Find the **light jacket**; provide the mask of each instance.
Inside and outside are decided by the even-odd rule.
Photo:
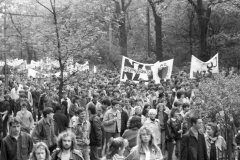
[[[149,128],[152,132],[154,137],[155,143],[156,144],[161,144],[161,134],[160,123],[158,119],[155,119],[155,121],[153,121],[149,118],[144,122],[143,126],[145,126]]]
[[[146,155],[142,148],[141,147],[139,151],[138,148],[138,146],[137,146],[135,147],[134,147],[130,153],[126,158],[125,160],[144,160],[146,159]],[[150,160],[163,160],[163,156],[160,149],[158,148],[153,148],[151,149],[150,150]]]
[[[205,139],[206,143],[207,151],[208,158],[210,158],[211,143],[211,139],[216,142],[215,143],[217,154],[217,159],[221,158],[222,157],[218,157],[222,155],[221,153],[226,149],[226,142],[222,136],[220,136],[213,138],[209,137],[206,133],[205,135]]]
[[[117,126],[118,133],[122,132],[121,131],[121,115],[120,111],[116,110],[118,111],[115,112],[111,109],[107,111],[106,112],[103,119],[104,131],[110,133],[116,133],[116,124]],[[117,117],[117,122],[113,120],[116,117]],[[115,115],[116,113],[116,116]]]
[[[70,157],[69,159],[72,160],[84,160],[84,159],[82,155],[81,151],[77,150],[73,149],[75,150],[71,150]],[[52,160],[61,160],[62,151],[59,149],[58,149],[54,151],[51,157]]]

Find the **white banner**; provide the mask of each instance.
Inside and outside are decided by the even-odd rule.
[[[190,76],[191,79],[195,79],[201,77],[206,77],[210,76],[214,73],[219,73],[219,63],[218,54],[216,54],[213,58],[206,62],[204,62],[200,60],[194,56],[192,55],[191,61]]]
[[[157,61],[159,62],[156,62],[152,68],[153,74],[153,79],[154,79],[156,84],[159,84],[161,79],[167,80],[165,79],[170,79],[172,74],[173,64],[174,59],[172,59],[165,61],[161,62]]]
[[[150,81],[152,79],[153,79],[152,73],[152,69],[151,69],[154,64],[144,64],[133,60],[129,58],[123,56],[122,60],[122,64],[121,71],[120,81],[125,82],[127,80],[133,81],[135,82],[139,82],[139,80]]]

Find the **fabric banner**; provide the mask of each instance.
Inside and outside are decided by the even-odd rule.
[[[190,78],[193,79],[194,79],[202,77],[206,77],[210,76],[214,73],[219,73],[219,63],[218,54],[216,54],[213,58],[206,62],[204,62],[200,60],[194,56],[192,55],[191,61],[190,74]]]
[[[128,80],[136,82],[139,82],[139,80],[149,81],[153,79],[152,72],[152,68],[154,64],[144,64],[133,60],[129,58],[123,56],[122,61],[121,72],[120,81],[124,82]]]
[[[156,62],[152,68],[153,74],[153,79],[154,79],[156,84],[159,84],[161,79],[167,80],[165,79],[170,79],[172,74],[173,64],[174,59],[172,59],[165,61],[161,62],[157,61],[159,62]]]

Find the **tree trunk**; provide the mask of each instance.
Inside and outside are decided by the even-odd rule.
[[[192,10],[189,10],[189,42],[190,56],[190,58],[192,54],[193,56],[193,26],[194,18],[194,14]]]
[[[199,31],[200,29],[199,38],[200,48],[198,57],[203,61],[208,61],[210,59],[210,55],[208,51],[208,45],[207,41],[208,35],[208,30],[209,22],[211,14],[211,8],[210,8],[207,3],[207,7],[204,8],[203,1],[204,0],[197,0],[197,3],[196,3],[192,0],[188,0],[188,1],[193,7],[197,15],[198,21]]]
[[[163,53],[162,38],[162,19],[161,15],[158,15],[154,4],[152,0],[148,0],[148,2],[149,2],[152,9],[155,23],[155,30],[156,46],[156,50],[155,52],[156,56],[156,60],[159,61],[163,61]]]
[[[31,49],[31,45],[30,47],[29,43],[26,42],[26,46],[27,56],[28,54],[27,59],[27,63],[30,64],[33,56],[32,54],[33,54]]]

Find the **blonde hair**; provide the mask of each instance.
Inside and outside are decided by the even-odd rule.
[[[51,159],[50,152],[47,146],[44,142],[39,142],[35,145],[34,146],[34,147],[30,155],[30,158],[28,159],[33,160],[37,160],[36,155],[36,150],[39,148],[44,148],[46,155],[46,159],[44,160],[50,160]]]
[[[148,134],[146,135],[150,135],[151,137],[151,139],[150,139],[148,147],[149,147],[149,150],[156,149],[154,150],[158,151],[160,150],[158,146],[155,144],[154,137],[152,131],[146,126],[144,126],[140,128],[138,132],[137,141],[137,145],[136,145],[138,153],[140,153],[141,149],[142,151],[143,144],[142,139],[141,137],[144,131]]]

